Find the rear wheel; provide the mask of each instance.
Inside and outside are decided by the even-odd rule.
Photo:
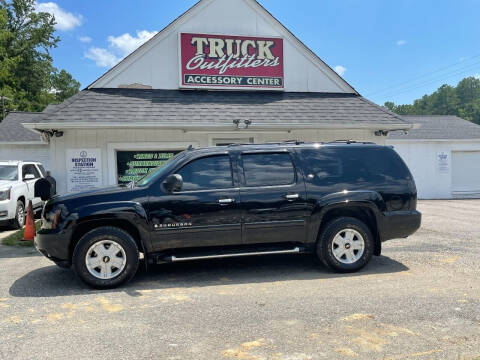
[[[78,277],[87,284],[97,289],[114,288],[132,279],[137,270],[139,262],[139,252],[135,240],[126,232],[118,228],[112,227],[101,227],[91,231],[83,236],[75,248],[72,261],[74,270]]]
[[[370,260],[373,254],[374,246],[373,238],[369,227],[361,221],[355,218],[347,217],[340,217],[332,221],[324,228],[319,237],[317,244],[317,255],[326,266],[338,272],[354,272],[359,270],[365,266]]]
[[[11,224],[12,228],[17,229],[19,229],[23,227],[25,223],[25,207],[24,203],[20,200],[18,200],[17,203],[15,217],[12,221]]]

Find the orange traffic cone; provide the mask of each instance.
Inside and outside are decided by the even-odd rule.
[[[26,215],[24,234],[24,239],[23,237],[22,241],[33,241],[35,236],[36,229],[35,228],[35,224],[33,210],[32,201],[30,200],[28,204]]]

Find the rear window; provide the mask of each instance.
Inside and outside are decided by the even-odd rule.
[[[307,175],[313,175],[315,180],[327,180],[346,182],[359,182],[363,181],[374,182],[384,182],[402,179],[408,179],[410,174],[404,163],[392,149],[388,148],[362,148],[356,147],[348,148],[335,148],[309,149],[302,151],[302,157],[307,171]]]

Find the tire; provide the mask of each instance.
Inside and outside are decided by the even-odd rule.
[[[135,241],[130,234],[116,227],[99,227],[89,232],[82,237],[74,249],[72,263],[74,271],[79,278],[85,283],[90,286],[97,289],[103,289],[114,288],[131,280],[136,273],[139,263],[139,251]],[[87,258],[90,264],[87,267]]]
[[[54,262],[59,268],[66,269],[70,269],[71,266],[72,265],[67,262],[61,261],[54,261]]]
[[[316,254],[323,264],[334,271],[342,273],[354,272],[363,268],[370,260],[374,251],[374,242],[372,234],[368,226],[358,219],[350,217],[339,217],[328,223],[319,236],[317,244]]]
[[[25,215],[26,217],[25,210],[25,206],[23,202],[19,200],[18,199],[16,208],[15,217],[11,222],[11,227],[14,229],[20,229],[24,226],[25,222]]]

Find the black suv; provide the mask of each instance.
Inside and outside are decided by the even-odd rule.
[[[235,145],[184,151],[171,159],[163,166],[135,183],[84,193],[54,197],[45,204],[42,216],[42,227],[35,239],[36,249],[63,268],[72,266],[78,276],[89,285],[98,288],[115,287],[132,278],[136,273],[142,253],[145,260],[145,265],[217,257],[309,252],[314,254],[328,267],[339,272],[354,272],[365,266],[373,255],[380,255],[382,242],[390,239],[408,237],[420,227],[421,215],[416,209],[417,195],[414,180],[406,165],[392,148],[374,144],[345,141],[330,143],[305,143],[295,142]]]

